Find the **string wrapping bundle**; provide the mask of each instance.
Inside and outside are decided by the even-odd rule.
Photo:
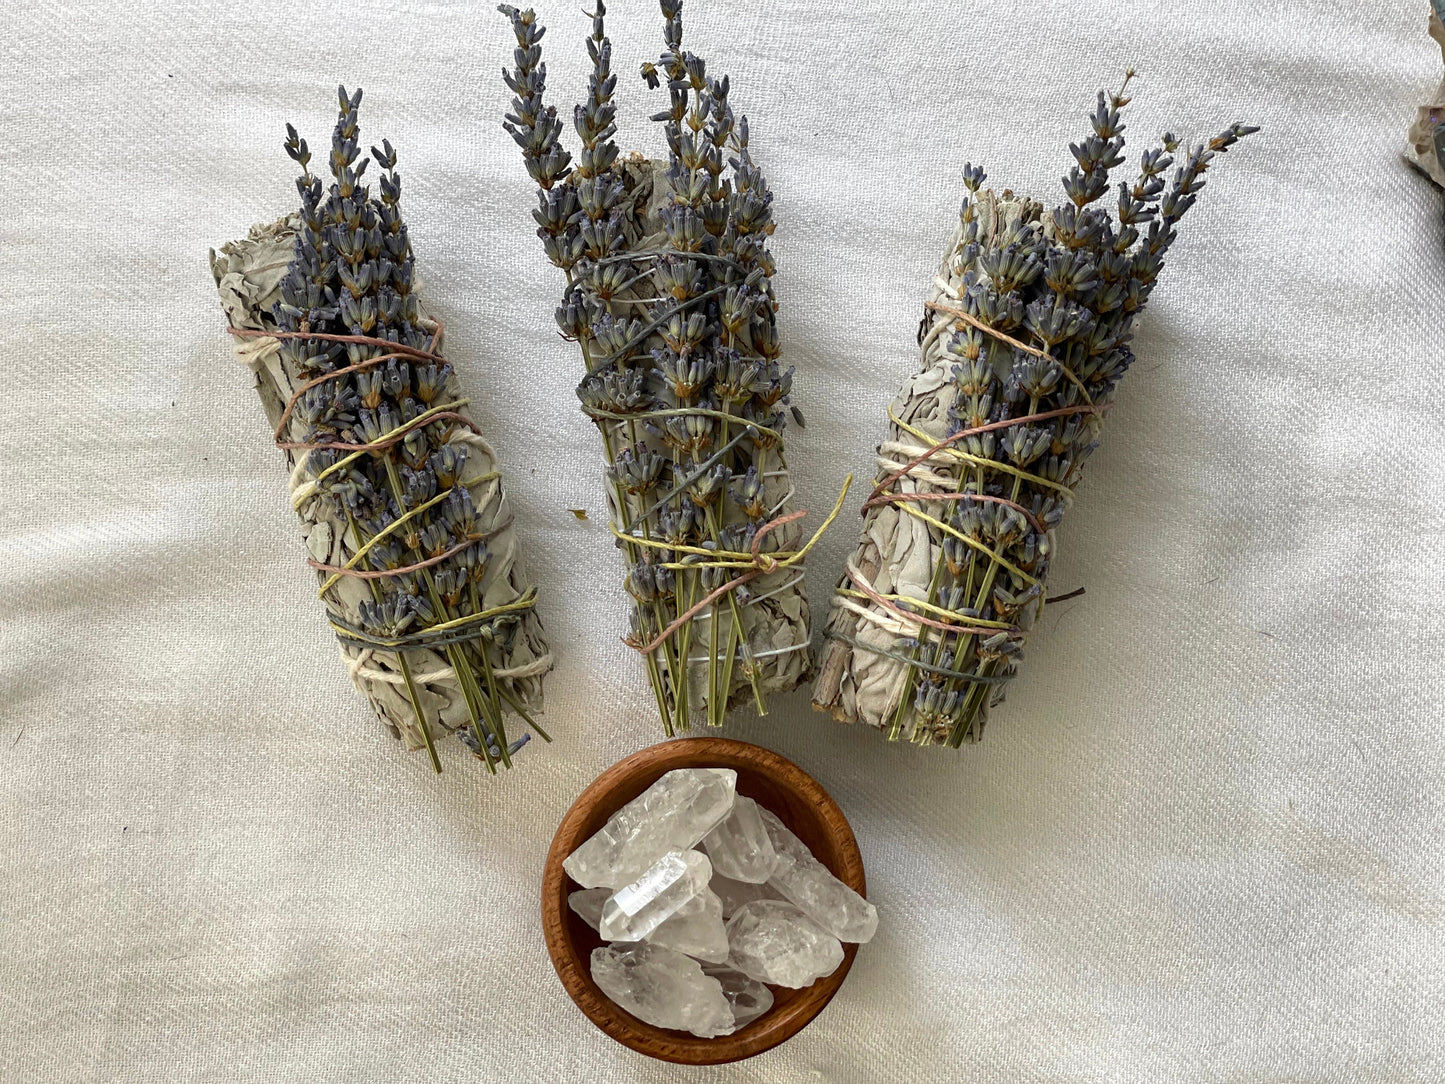
[[[343,88],[330,161],[335,179],[327,193],[308,169],[309,151],[293,130],[286,149],[302,166],[302,210],[211,253],[212,270],[238,359],[252,370],[264,411],[290,467],[290,498],[349,675],[381,719],[410,751],[426,747],[435,770],[441,771],[435,738],[454,731],[489,768],[506,764],[530,733],[508,735],[504,718],[510,709],[545,738],[532,716],[541,706],[543,677],[553,663],[535,606],[536,591],[525,572],[496,454],[471,421],[457,376],[442,354],[442,328],[422,307],[410,244],[399,210],[400,180],[390,143],[372,153],[385,170],[377,199],[358,181],[368,162],[356,164],[359,91],[349,97]]]
[[[1068,202],[1050,212],[1027,197],[982,188],[983,170],[965,167],[966,196],[958,225],[928,295],[919,335],[921,365],[888,407],[889,435],[878,448],[876,484],[865,504],[863,534],[836,588],[813,696],[815,707],[848,722],[862,721],[915,744],[955,746],[980,739],[990,708],[1016,670],[1024,643],[1045,604],[1047,576],[1056,537],[1119,381],[1132,363],[1132,325],[1156,283],[1179,219],[1194,203],[1210,160],[1255,129],[1237,124],[1185,155],[1169,185],[1163,180],[1178,142],[1171,136],[1143,154],[1138,179],[1118,185],[1116,217],[1093,205],[1111,191],[1109,171],[1123,162],[1122,110],[1129,100],[1120,92],[1099,94],[1090,136],[1069,147],[1077,163],[1063,181]]]
[[[727,80],[708,77],[703,60],[682,50],[681,0],[662,0],[667,48],[657,66],[644,65],[643,77],[654,88],[665,78],[670,107],[653,118],[663,124],[670,152],[667,163],[619,157],[604,5],[598,1],[587,48],[593,65],[587,101],[575,109],[574,126],[583,146],[575,164],[560,144],[561,121],[544,100],[546,67],[540,62],[543,30],[534,13],[504,6],[517,38],[514,69],[503,74],[515,97],[506,123],[540,192],[534,216],[546,253],[568,278],[556,319],[564,337],[579,344],[587,370],[577,394],[603,439],[611,529],[628,563],[626,586],[635,603],[628,643],[641,652],[666,732],[688,729],[694,716],[720,726],[729,707],[750,700],[765,715],[768,695],[793,689],[811,677],[810,614],[802,582],[807,543],[801,542],[783,443],[793,372],[780,367],[768,237],[773,231],[771,192],[749,153],[747,119],[734,119]]]

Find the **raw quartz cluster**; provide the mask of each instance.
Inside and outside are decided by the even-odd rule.
[[[799,988],[833,972],[843,960],[842,942],[869,941],[877,928],[877,910],[812,856],[808,848],[771,812],[736,791],[736,771],[719,767],[671,770],[621,810],[563,861],[564,870],[581,888],[568,896],[571,908],[608,943],[592,952],[591,972],[598,985],[617,1005],[648,1023],[708,1038],[728,1034],[766,1013],[774,1001],[769,985]]]

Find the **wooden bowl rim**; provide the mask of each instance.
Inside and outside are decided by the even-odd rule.
[[[761,746],[717,736],[672,739],[637,751],[608,768],[581,792],[560,822],[546,857],[541,888],[542,925],[549,955],[566,992],[594,1025],[618,1042],[649,1057],[681,1064],[707,1065],[739,1061],[769,1050],[797,1034],[831,1001],[850,970],[859,946],[844,943],[844,960],[834,972],[804,989],[805,995],[770,1011],[732,1035],[705,1039],[647,1024],[616,1005],[598,988],[567,934],[570,910],[567,903],[569,880],[562,866],[563,859],[582,842],[580,826],[611,790],[640,764],[655,772],[648,785],[667,771],[680,767],[743,768],[769,777],[818,810],[838,851],[841,869],[832,869],[835,875],[866,897],[866,879],[856,839],[840,808],[817,781],[790,760]],[[609,817],[621,802],[605,811]]]

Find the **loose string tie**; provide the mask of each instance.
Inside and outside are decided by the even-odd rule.
[[[659,567],[674,569],[700,569],[704,568],[745,569],[732,579],[716,588],[675,619],[650,642],[643,645],[626,636],[622,640],[645,656],[653,653],[690,620],[718,599],[759,577],[773,573],[802,561],[839,515],[854,477],[850,474],[846,477],[832,510],[805,544],[797,550],[762,553],[760,549],[764,537],[772,531],[807,516],[805,509],[774,518],[763,525],[755,534],[749,551],[734,551],[668,543],[662,540],[648,539],[626,534],[609,521],[609,528],[619,540],[640,546],[706,557],[710,560],[660,562]]]

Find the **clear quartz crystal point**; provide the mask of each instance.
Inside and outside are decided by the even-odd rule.
[[[611,890],[603,888],[577,890],[568,895],[568,906],[594,930],[598,929],[604,903],[611,895]]]
[[[769,811],[760,808],[759,812],[779,857],[767,884],[841,941],[864,943],[873,938],[878,922],[877,909],[817,861],[806,846]]]
[[[729,948],[720,899],[713,891],[705,890],[703,894],[683,906],[645,937],[648,942],[675,950],[699,960],[711,963],[720,963],[728,958]]]
[[[742,905],[758,899],[778,899],[783,898],[768,884],[756,884],[732,880],[715,871],[709,887],[721,898],[724,919],[730,918]]]
[[[564,871],[583,888],[604,887],[618,889],[632,882],[668,852],[690,850],[730,814],[733,805],[737,773],[731,769],[693,768],[668,771],[639,796],[614,813],[604,826],[563,860]]]
[[[743,905],[729,921],[727,929],[730,946],[729,964],[756,981],[795,988],[807,986],[817,979],[832,973],[844,959],[840,941],[790,903],[783,901],[759,900]]]
[[[684,852],[674,851],[664,855],[633,882],[620,888],[604,902],[598,933],[606,940],[638,941],[645,937],[681,908],[706,892],[712,871],[708,859],[701,852],[689,850]]]
[[[705,837],[702,844],[716,871],[736,881],[761,884],[767,880],[777,861],[777,856],[759,812],[759,806],[751,799],[738,794],[735,799],[731,814]]]
[[[729,1033],[736,1027],[734,1012],[721,984],[716,978],[705,975],[697,962],[674,950],[644,942],[637,944],[600,946],[591,953],[591,971],[593,979],[606,995],[627,1012],[654,1026],[688,1031],[700,1037],[708,1038]]]
[[[726,965],[704,963],[702,967],[703,973],[718,980],[733,1012],[735,1028],[740,1028],[758,1018],[771,1008],[774,1000],[772,992],[763,984]]]

